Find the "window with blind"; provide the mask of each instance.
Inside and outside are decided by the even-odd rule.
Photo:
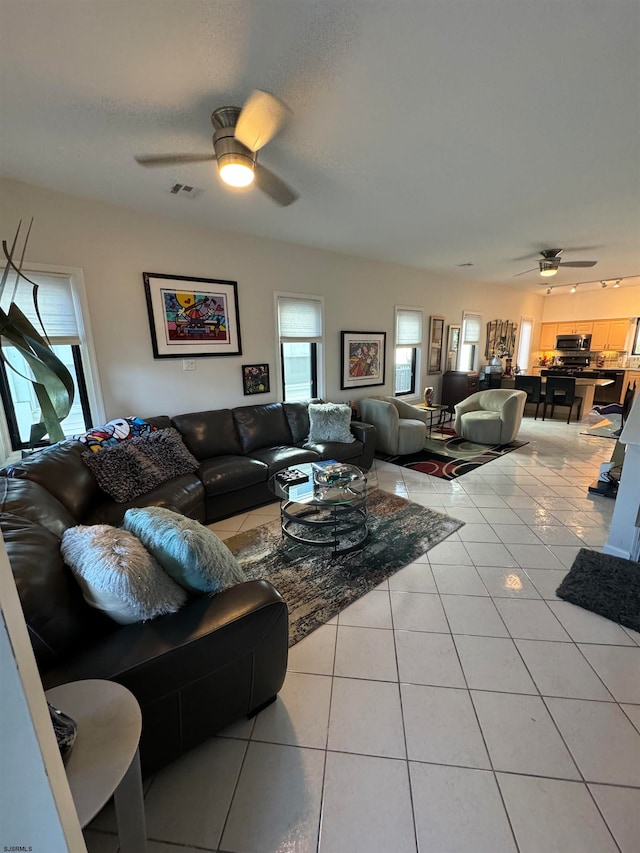
[[[35,309],[32,285],[21,279],[16,287],[9,276],[0,304],[5,313],[13,300],[41,335],[49,340],[53,352],[66,366],[74,380],[74,402],[68,417],[61,423],[65,436],[83,432],[92,424],[83,357],[84,342],[84,326],[71,275],[26,271],[30,279],[38,285],[37,301],[41,322]],[[0,365],[0,392],[12,450],[26,449],[33,446],[30,440],[31,425],[41,420],[40,408],[31,380],[33,375],[29,366],[15,347],[3,337]],[[48,442],[47,437],[34,446],[45,446]]]
[[[276,294],[276,299],[281,379],[284,400],[288,402],[303,401],[320,395],[323,383],[322,371],[323,315],[323,302],[321,297],[301,296],[290,294]]]
[[[470,312],[463,312],[460,349],[459,356],[458,369],[464,371],[477,371],[479,358],[481,331],[482,333],[482,315]]]
[[[417,386],[420,372],[423,330],[423,312],[418,309],[396,307],[395,324],[395,365],[394,392],[395,396],[405,396],[417,393]]]

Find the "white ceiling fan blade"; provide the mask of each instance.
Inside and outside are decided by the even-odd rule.
[[[257,151],[273,138],[283,126],[291,113],[290,109],[279,99],[272,94],[256,89],[251,95],[243,107],[238,118],[235,130],[235,136],[239,141],[253,152]]]
[[[136,162],[141,165],[146,167],[163,166],[175,164],[203,162],[218,160],[215,154],[202,155],[178,154],[168,154],[166,155],[144,155],[135,157]]]
[[[592,267],[596,265],[598,261],[565,261],[560,263],[560,266],[567,267]]]
[[[268,169],[260,164],[256,164],[254,168],[255,180],[255,184],[276,203],[282,206],[287,206],[291,204],[299,198],[299,194],[290,187],[281,179]]]

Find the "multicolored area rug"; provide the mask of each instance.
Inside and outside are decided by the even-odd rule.
[[[514,441],[505,445],[487,445],[474,443],[458,436],[453,430],[445,428],[439,433],[433,433],[432,437],[427,439],[423,450],[413,455],[384,457],[388,461],[427,474],[448,480],[452,480],[529,443],[524,441]]]
[[[267,579],[278,589],[289,607],[289,645],[293,645],[393,574],[416,559],[461,527],[463,522],[377,489],[370,495],[368,522],[370,537],[364,549],[332,559],[329,549],[302,545],[282,537],[279,520],[241,533],[225,541],[249,579]]]

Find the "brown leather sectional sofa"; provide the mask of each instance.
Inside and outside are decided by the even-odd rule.
[[[140,624],[121,626],[86,604],[72,575],[62,560],[59,545],[64,530],[77,524],[120,523],[129,506],[163,505],[206,523],[274,499],[267,486],[269,476],[279,469],[318,458],[334,458],[370,468],[375,448],[375,429],[365,424],[352,424],[356,440],[350,444],[307,444],[309,425],[306,403],[274,404],[146,419],[160,427],[174,426],[201,465],[196,474],[179,476],[130,503],[116,503],[102,491],[80,456],[87,448],[78,441],[63,442],[0,470],[0,524],[39,668],[46,688],[77,679],[102,678],[118,681],[132,691],[141,705],[143,717],[141,756],[144,773],[153,772],[240,717],[253,714],[274,699],[282,685],[286,671],[288,639],[288,608],[278,593],[267,581],[249,581],[212,597],[193,597],[179,612]]]

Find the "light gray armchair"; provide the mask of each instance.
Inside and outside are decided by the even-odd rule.
[[[394,397],[372,397],[359,400],[360,414],[362,421],[372,424],[376,427],[376,450],[393,455],[407,455],[423,450],[427,433],[427,414],[407,403]]]
[[[527,396],[525,391],[506,389],[491,389],[472,394],[455,406],[455,432],[463,438],[481,444],[507,444],[514,440],[520,428]]]

